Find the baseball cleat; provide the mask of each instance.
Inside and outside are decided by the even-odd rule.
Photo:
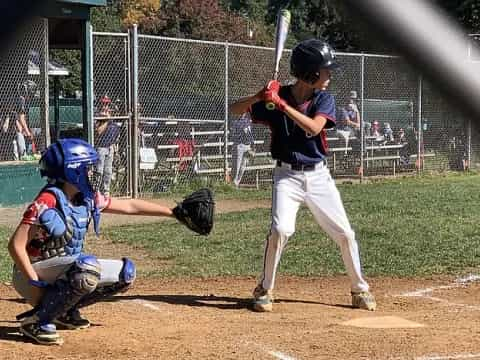
[[[32,339],[38,343],[44,345],[63,345],[63,340],[57,332],[54,324],[49,324],[39,325],[37,316],[33,316],[29,317],[22,321],[20,328],[20,332],[24,335]]]
[[[67,313],[65,316],[59,317],[53,321],[57,325],[64,329],[75,330],[80,329],[84,329],[89,328],[90,324],[89,320],[83,318],[78,310],[74,310],[74,311]]]
[[[352,307],[355,308],[367,310],[371,311],[375,311],[377,305],[376,302],[375,298],[370,292],[366,291],[366,292],[351,293],[352,297]]]
[[[268,290],[264,289],[260,284],[254,289],[253,294],[254,299],[253,302],[253,310],[259,312],[271,312],[273,309],[273,304],[274,298],[273,300],[272,290]]]

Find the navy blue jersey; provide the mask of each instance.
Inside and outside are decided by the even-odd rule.
[[[96,139],[96,146],[100,148],[107,148],[115,144],[118,140],[120,133],[120,126],[111,120],[108,120],[108,124],[106,128],[103,133],[98,135]]]
[[[335,99],[331,94],[325,91],[315,90],[313,97],[309,100],[302,104],[297,105],[291,93],[291,86],[286,86],[281,88],[279,94],[289,105],[294,107],[299,111],[312,118],[319,114],[328,120],[324,128],[317,137],[307,133],[284,113],[280,111],[276,110],[271,111],[266,109],[264,101],[256,102],[250,110],[253,122],[265,124],[270,127],[271,133],[271,154],[274,159],[293,164],[301,164],[305,165],[318,163],[326,157],[328,149],[326,137],[325,129],[334,127],[336,119],[335,107]]]

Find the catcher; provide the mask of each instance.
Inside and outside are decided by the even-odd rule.
[[[84,240],[91,220],[98,236],[101,213],[174,217],[194,231],[203,235],[209,234],[213,225],[214,202],[210,190],[202,189],[187,197],[173,209],[155,203],[134,199],[118,199],[106,197],[96,191],[96,185],[102,182],[93,171],[99,156],[91,145],[81,139],[63,139],[49,146],[40,158],[40,175],[48,178],[48,183],[25,212],[21,221],[9,242],[8,249],[14,261],[13,284],[16,290],[34,308],[16,317],[21,321],[20,332],[41,344],[50,345],[64,343],[56,328],[81,329],[89,327],[90,322],[80,315],[79,309],[120,292],[126,291],[136,278],[136,265],[126,257],[120,260],[100,259],[93,255],[83,253]]]

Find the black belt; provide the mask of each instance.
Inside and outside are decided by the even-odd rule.
[[[316,169],[317,164],[291,164],[277,160],[276,164],[278,167],[282,167],[282,165],[287,165],[291,170],[298,171],[311,171]],[[325,164],[325,160],[323,160],[319,163],[321,163]]]

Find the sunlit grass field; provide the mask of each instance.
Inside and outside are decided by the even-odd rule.
[[[359,241],[363,267],[366,275],[408,276],[457,273],[480,270],[480,175],[474,174],[459,175],[452,174],[379,181],[366,184],[339,185],[346,209]],[[103,235],[113,241],[144,248],[152,259],[162,264],[159,268],[140,275],[147,276],[201,276],[256,275],[262,266],[263,244],[270,224],[270,209],[256,209],[251,211],[217,214],[214,232],[208,237],[196,236],[182,226],[170,220],[151,225],[119,226],[104,229]],[[344,269],[339,250],[334,242],[323,233],[306,208],[299,211],[297,222],[297,231],[288,244],[280,268],[280,274],[308,276],[343,274]],[[236,191],[224,187],[216,189],[217,199],[269,199],[271,190],[256,191],[252,190]],[[9,279],[11,262],[6,249],[9,232],[1,228],[2,244],[0,248],[0,279]]]

